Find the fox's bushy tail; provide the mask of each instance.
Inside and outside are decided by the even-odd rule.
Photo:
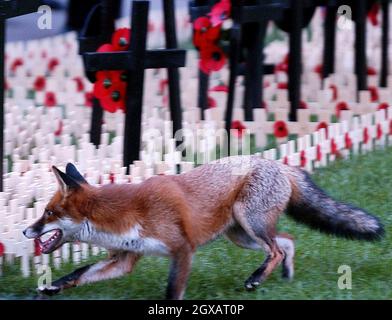
[[[384,233],[384,229],[378,218],[375,217],[364,210],[341,202],[336,201],[329,196],[315,184],[307,173],[301,170],[292,168],[290,176],[293,191],[291,199],[287,209],[287,214],[295,220],[309,226],[322,232],[346,238],[371,241],[380,239]]]

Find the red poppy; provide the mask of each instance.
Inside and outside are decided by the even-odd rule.
[[[35,80],[33,85],[35,90],[37,91],[41,91],[45,89],[46,83],[46,81],[45,77],[41,76],[37,76]]]
[[[286,155],[283,159],[283,164],[288,165],[288,158]]]
[[[216,92],[223,92],[228,93],[229,91],[229,90],[228,86],[224,85],[225,84],[220,84],[215,86],[210,89],[209,90],[209,91]]]
[[[113,86],[120,85],[126,87],[126,73],[122,71],[100,71],[96,73],[96,81],[94,84],[93,93],[96,98],[100,98],[109,95],[111,90]]]
[[[288,86],[287,82],[280,82],[279,84],[278,82],[277,88],[280,89],[287,89],[288,87]]]
[[[51,58],[48,63],[48,66],[47,67],[50,72],[52,72],[55,68],[55,67],[59,65],[59,60],[56,58]]]
[[[199,17],[194,21],[193,26],[194,30],[193,39],[194,46],[199,49],[212,43],[214,43],[219,39],[220,33],[220,26],[212,26],[210,19],[206,17]]]
[[[376,136],[378,140],[381,139],[383,132],[381,124],[377,124],[376,130],[377,134]]]
[[[368,89],[370,93],[371,98],[371,102],[377,102],[379,99],[378,89],[374,86],[369,86]]]
[[[367,66],[367,75],[372,76],[377,74],[377,72],[375,68],[369,66],[368,68]]]
[[[34,255],[36,256],[40,256],[41,254],[41,247],[40,243],[38,239],[35,239],[34,242]]]
[[[97,52],[103,53],[108,52],[115,52],[116,50],[112,44],[105,44],[101,45],[98,49]]]
[[[5,248],[4,244],[0,242],[0,257],[2,257],[3,256],[5,252]]]
[[[209,97],[207,98],[208,102],[208,108],[213,108],[217,107],[217,103],[215,99],[211,97]]]
[[[382,103],[378,106],[377,110],[387,110],[389,108],[389,104],[387,103]]]
[[[247,127],[243,125],[241,121],[237,120],[234,120],[231,125],[231,129],[234,129],[235,131],[235,133],[238,138],[242,138],[242,137],[245,132],[246,128]]]
[[[345,148],[347,149],[351,149],[352,147],[352,140],[348,132],[346,133],[345,134],[344,138],[345,144]]]
[[[223,21],[229,18],[231,13],[231,5],[230,0],[222,0],[213,6],[209,15],[211,19],[213,26],[222,25]]]
[[[305,167],[307,163],[307,160],[305,150],[302,150],[300,153],[300,165],[301,167]]]
[[[52,92],[46,92],[45,96],[44,105],[47,107],[52,107],[57,105],[57,100],[55,94]]]
[[[340,118],[341,112],[341,111],[345,110],[349,110],[348,104],[346,102],[342,101],[342,102],[337,103],[335,108],[335,112],[337,117]]]
[[[110,173],[109,176],[109,180],[111,184],[115,183],[115,177],[114,173]]]
[[[334,138],[332,138],[331,141],[331,153],[332,155],[336,155],[338,150],[337,145]]]
[[[320,144],[319,143],[316,147],[316,159],[317,161],[321,161],[322,159],[322,149]]]
[[[379,24],[378,18],[378,14],[380,10],[380,4],[376,2],[372,5],[372,6],[369,12],[368,12],[367,16],[369,20],[373,26],[378,26]]]
[[[77,87],[77,91],[80,92],[84,91],[84,86],[83,79],[80,77],[74,77],[73,79],[76,83]]]
[[[320,64],[319,64],[315,66],[313,70],[314,72],[320,75],[321,75],[323,70],[323,66]]]
[[[204,47],[200,52],[200,59],[199,66],[202,72],[209,74],[213,71],[218,71],[223,68],[226,62],[226,58],[223,51],[217,46],[212,45],[210,46]]]
[[[275,137],[279,138],[283,138],[287,137],[289,132],[288,131],[286,123],[284,121],[280,120],[275,122],[273,127],[274,131],[274,133]]]
[[[299,105],[300,109],[308,109],[308,106],[306,102],[302,101],[300,101],[300,107]]]
[[[363,143],[366,144],[368,143],[369,139],[369,132],[367,127],[365,127],[363,131]]]
[[[131,32],[130,28],[120,28],[113,33],[112,38],[112,45],[115,51],[125,51],[129,49],[130,39],[131,36]]]
[[[23,60],[20,58],[16,58],[13,62],[11,66],[11,70],[14,74],[16,72],[17,68],[18,68],[24,64]]]
[[[110,94],[107,95],[101,98],[100,97],[100,102],[103,109],[109,112],[113,113],[117,111],[117,110],[121,110],[125,111],[125,90],[121,90],[121,88],[117,88],[113,87],[110,91]]]
[[[276,65],[275,66],[275,72],[279,72],[278,71],[287,73],[288,72],[289,64],[289,56],[290,55],[286,54],[281,62]]]
[[[159,83],[159,95],[163,95],[166,87],[167,87],[169,83],[168,79],[161,79]]]
[[[85,100],[84,105],[88,107],[92,107],[93,101],[93,96],[94,98],[93,92],[87,92],[84,94]]]
[[[328,140],[328,124],[325,122],[323,121],[319,123],[316,129],[316,131],[319,131],[321,129],[325,129],[326,137]]]
[[[59,120],[59,122],[58,127],[54,133],[55,136],[60,136],[62,132],[63,128],[63,124],[62,120]]]
[[[332,84],[331,83],[329,87],[332,91],[332,97],[333,101],[337,100],[338,98],[338,90],[336,85]]]

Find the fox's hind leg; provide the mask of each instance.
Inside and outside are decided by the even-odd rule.
[[[140,255],[128,252],[117,252],[111,254],[109,258],[94,264],[82,267],[67,275],[53,282],[51,287],[47,288],[38,288],[38,291],[43,294],[50,295],[56,294],[64,289],[80,285],[119,277],[131,272],[134,268],[134,266],[139,259]]]
[[[292,236],[288,234],[281,233],[281,234],[276,235],[275,239],[277,244],[284,254],[284,258],[282,264],[282,277],[291,280],[294,275],[294,261],[295,249],[294,240]],[[240,225],[236,224],[228,229],[224,235],[235,244],[242,248],[254,250],[263,250],[263,247],[247,234],[246,232]]]

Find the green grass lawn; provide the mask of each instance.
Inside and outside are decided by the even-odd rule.
[[[370,243],[338,239],[324,235],[297,224],[282,216],[280,223],[280,230],[293,234],[296,238],[296,274],[292,283],[280,279],[280,272],[276,271],[256,292],[246,292],[243,288],[244,280],[260,265],[264,257],[262,253],[241,249],[223,239],[218,240],[200,249],[194,259],[193,268],[186,295],[187,299],[392,299],[392,240],[390,235],[392,231],[392,148],[356,157],[350,161],[339,161],[328,167],[317,171],[314,175],[316,182],[334,197],[362,207],[381,218],[386,228],[386,237],[380,242]],[[70,289],[55,299],[159,299],[164,297],[168,268],[168,260],[164,258],[147,257],[141,261],[132,275],[117,279]],[[34,298],[37,277],[21,278],[18,266],[8,267],[4,269],[5,276],[0,277],[0,298]],[[337,271],[340,265],[350,265],[352,272],[352,290],[340,290],[336,284],[340,275]],[[69,265],[54,273],[54,279],[71,271],[75,266]]]

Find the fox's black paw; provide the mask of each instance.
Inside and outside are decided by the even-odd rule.
[[[50,287],[41,287],[37,288],[37,292],[40,294],[48,296],[52,296],[57,294],[60,293],[61,289],[60,287],[52,286]]]

